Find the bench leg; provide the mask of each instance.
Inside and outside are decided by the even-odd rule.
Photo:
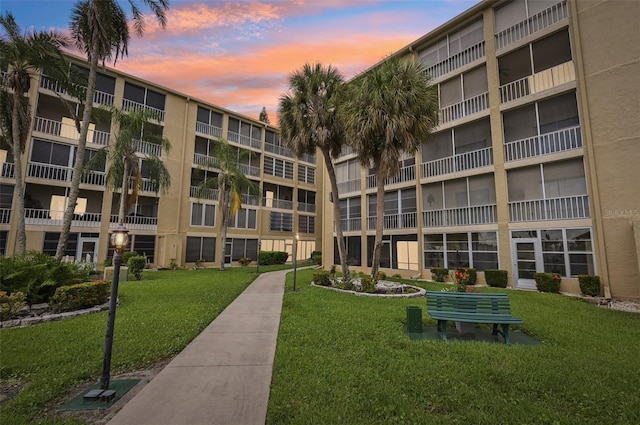
[[[493,324],[493,329],[492,334],[493,336],[497,336],[498,335],[500,331],[498,329],[498,324]]]
[[[437,326],[437,330],[440,336],[441,340],[447,340],[447,332],[446,328],[447,322],[446,320],[438,320]]]
[[[509,324],[502,324],[502,333],[504,338],[505,344],[510,344],[509,331]]]

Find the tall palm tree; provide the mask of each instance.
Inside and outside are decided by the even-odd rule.
[[[92,113],[98,63],[113,59],[115,63],[119,57],[127,55],[130,36],[127,18],[124,11],[117,0],[80,0],[75,4],[71,14],[70,29],[77,48],[87,54],[89,65],[89,72],[82,119],[75,124],[80,127],[77,152],[73,172],[68,204],[63,220],[63,226],[56,252],[56,258],[61,259],[65,250],[77,201],[82,170],[84,166],[84,161],[86,142]],[[169,6],[168,0],[143,0],[143,3],[149,6],[159,24],[164,28],[166,24],[166,17],[165,13]],[[143,36],[145,23],[144,18],[135,0],[128,0],[133,16],[133,28],[137,36]]]
[[[384,183],[386,178],[393,176],[399,172],[399,160],[402,153],[414,153],[429,136],[432,130],[438,123],[438,110],[437,93],[422,65],[414,59],[403,60],[397,57],[390,57],[373,69],[354,80],[349,86],[349,93],[344,109],[348,137],[353,143],[353,147],[363,166],[373,168],[377,179],[376,230],[372,266],[372,275],[377,277],[381,254],[384,218]]]
[[[221,245],[223,254],[220,260],[220,270],[224,272],[224,252],[226,245],[227,231],[230,219],[242,208],[241,195],[246,192],[257,193],[258,189],[255,184],[245,176],[241,169],[239,160],[243,152],[238,152],[232,149],[227,140],[222,140],[215,146],[215,154],[216,162],[205,165],[218,169],[217,176],[206,178],[197,186],[197,196],[202,197],[208,190],[213,188],[218,189],[219,193],[218,203],[219,207]],[[251,152],[245,151],[248,155]]]
[[[28,96],[32,80],[46,67],[50,69],[65,69],[64,62],[60,49],[67,46],[68,40],[64,35],[54,32],[22,32],[17,25],[12,14],[8,12],[0,17],[0,69],[7,70],[0,83],[0,139],[9,146],[14,160],[14,171],[16,183],[14,190],[15,201],[14,210],[17,221],[17,238],[16,253],[23,254],[26,248],[26,240],[24,207],[24,184],[22,172],[23,158],[27,137],[31,123],[31,109]]]
[[[301,69],[294,72],[289,79],[289,92],[282,95],[279,100],[278,114],[282,140],[299,158],[304,154],[314,154],[317,148],[321,149],[330,181],[333,198],[334,220],[340,260],[343,276],[348,276],[349,272],[346,249],[342,230],[340,206],[338,200],[338,189],[333,159],[338,157],[346,140],[342,116],[339,112],[344,84],[344,78],[336,68],[331,66],[325,67],[318,63],[311,65],[307,63]]]

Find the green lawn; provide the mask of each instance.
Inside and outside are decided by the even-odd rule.
[[[428,317],[424,298],[399,300],[356,297],[306,285],[314,272],[303,271],[298,274],[298,292],[285,294],[268,414],[268,424],[623,424],[640,424],[640,315],[596,308],[581,300],[558,295],[508,290],[513,313],[524,320],[523,330],[542,341],[542,346],[510,346],[473,342],[411,341],[403,332],[407,305],[422,306],[425,326],[436,326]],[[426,284],[428,289],[439,289],[442,285]]]

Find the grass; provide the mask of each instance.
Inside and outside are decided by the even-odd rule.
[[[196,336],[234,299],[241,293],[256,276],[255,268],[234,268],[221,272],[211,269],[188,271],[164,271],[145,274],[142,281],[121,282],[119,293],[120,304],[117,311],[111,372],[112,376],[127,372],[148,368],[158,362],[175,356]],[[66,401],[72,395],[68,392],[82,383],[97,382],[101,372],[107,312],[62,321],[46,323],[24,328],[4,329],[0,331],[0,379],[27,384],[15,399],[3,403],[0,418],[1,424],[37,424],[50,425],[85,424],[81,419],[48,414],[50,407]],[[269,266],[262,269],[266,271],[276,268]]]
[[[298,276],[298,292],[285,294],[267,418],[267,424],[555,424],[639,424],[640,418],[640,315],[597,308],[581,300],[558,295],[519,291],[508,291],[514,315],[523,318],[524,324],[520,328],[543,342],[542,346],[510,346],[472,342],[412,341],[403,333],[406,305],[418,305],[423,308],[424,325],[434,327],[436,323],[427,317],[425,299],[380,299],[354,296],[307,286],[314,271],[299,271]],[[424,284],[429,289],[443,288],[438,284]],[[289,274],[288,286],[293,282]]]

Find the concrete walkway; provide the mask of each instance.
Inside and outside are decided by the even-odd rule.
[[[199,335],[107,423],[111,425],[263,425],[265,421],[284,290],[285,275],[291,270],[263,273]]]

